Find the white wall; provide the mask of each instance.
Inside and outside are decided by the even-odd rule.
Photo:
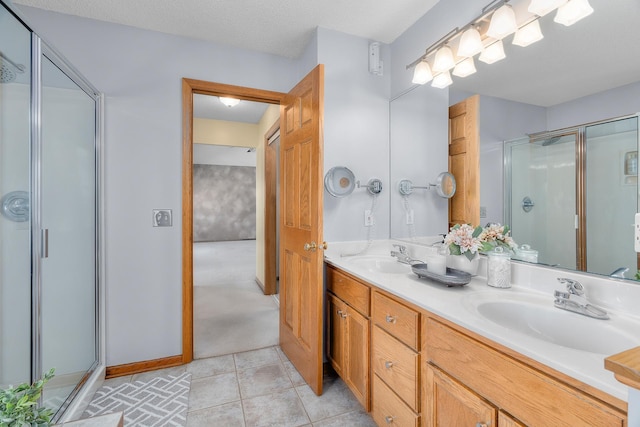
[[[32,26],[74,64],[77,69],[105,95],[105,173],[107,366],[172,356],[182,353],[181,200],[181,78],[186,77],[277,91],[287,91],[295,84],[302,70],[293,60],[135,28],[23,7],[23,11]],[[150,220],[153,208],[171,208],[175,214],[172,228],[152,228]]]
[[[365,184],[372,178],[382,179],[383,190],[378,197],[372,238],[387,238],[389,234],[389,195],[392,190],[389,180],[389,75],[386,71],[383,77],[374,75],[368,72],[368,50],[370,40],[320,28],[317,30],[318,62],[325,64],[324,155],[325,174],[332,166],[345,166],[351,169],[358,180]],[[364,225],[364,210],[372,208],[372,197],[364,188],[357,189],[348,197],[337,199],[324,192],[324,237],[326,241],[365,240],[368,230]],[[381,44],[381,58],[385,64],[389,64],[389,48]]]

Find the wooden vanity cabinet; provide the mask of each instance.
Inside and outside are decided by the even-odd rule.
[[[373,384],[372,397],[373,417],[378,425],[418,426],[420,421],[420,355],[419,351],[420,335],[420,316],[419,312],[386,295],[374,290],[372,294],[372,368]]]
[[[368,412],[370,409],[370,380],[369,376],[370,322],[369,318],[370,288],[362,283],[328,266],[327,271],[327,287],[329,291],[327,295],[327,356],[333,368]]]
[[[500,351],[497,347],[485,344],[464,330],[447,325],[435,318],[427,318],[426,323],[425,357],[426,385],[424,413],[440,413],[448,407],[453,406],[471,418],[478,415],[477,426],[488,424],[487,417],[498,418],[497,423],[491,422],[490,426],[564,426],[568,427],[589,426],[613,426],[622,427],[626,425],[625,413],[584,392],[557,379],[553,376]],[[463,424],[440,423],[436,415],[428,418],[425,425],[429,427]],[[483,412],[486,405],[489,412]]]

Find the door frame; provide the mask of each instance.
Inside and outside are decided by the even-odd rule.
[[[238,99],[279,105],[284,99],[285,93],[186,78],[182,78],[182,85],[182,224],[182,363],[186,364],[193,360],[193,94],[199,94],[217,96],[230,96]]]
[[[278,273],[277,269],[278,239],[276,234],[278,218],[277,215],[277,203],[278,205],[277,192],[278,185],[277,178],[277,168],[279,168],[279,162],[278,153],[274,147],[269,141],[280,131],[280,122],[278,119],[264,135],[265,163],[264,173],[265,175],[265,202],[264,223],[265,237],[264,242],[265,246],[264,257],[265,274],[264,279],[264,288],[263,290],[265,295],[273,295],[277,293],[277,279]]]

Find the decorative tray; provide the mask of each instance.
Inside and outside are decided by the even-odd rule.
[[[471,281],[472,275],[466,272],[459,270],[450,268],[446,268],[446,274],[444,275],[435,274],[427,269],[427,264],[413,264],[411,267],[413,272],[420,278],[425,278],[437,281],[449,287],[458,286],[463,286],[467,284]]]

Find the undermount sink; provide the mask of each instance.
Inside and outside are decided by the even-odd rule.
[[[374,273],[395,274],[404,274],[411,273],[411,267],[407,264],[400,263],[397,259],[389,256],[357,256],[348,260],[349,264],[357,267],[366,269],[366,270]]]
[[[544,341],[561,346],[577,350],[605,355],[611,355],[631,348],[640,345],[640,336],[636,335],[640,327],[640,322],[628,319],[613,318],[608,320],[601,320],[558,309],[553,306],[553,297],[546,299],[537,296],[505,295],[505,299],[498,296],[477,298],[465,302],[466,306],[484,318],[507,329]]]

